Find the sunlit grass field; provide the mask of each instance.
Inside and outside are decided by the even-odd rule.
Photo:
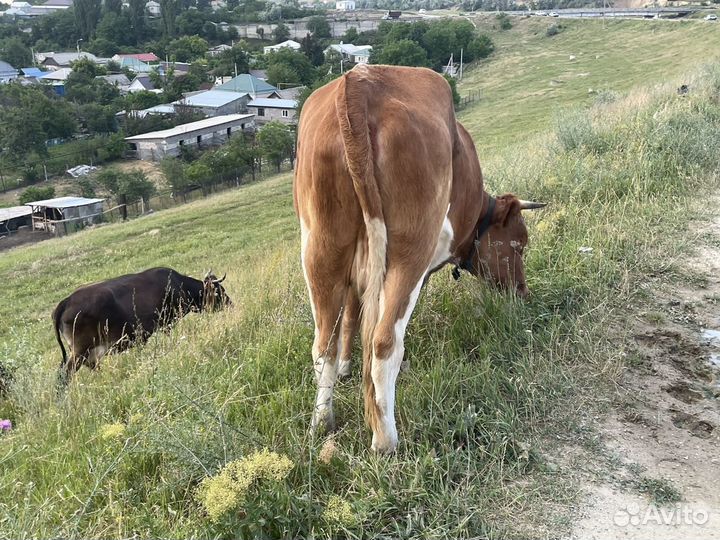
[[[548,131],[486,158],[492,190],[550,202],[549,208],[527,216],[531,245],[525,264],[532,297],[525,304],[491,290],[467,276],[455,283],[447,269],[435,275],[425,288],[407,333],[406,356],[411,368],[399,376],[397,406],[400,448],[392,457],[378,457],[369,452],[370,432],[363,426],[359,371],[336,389],[337,434],[315,439],[308,432],[315,392],[310,355],[313,326],[299,262],[299,234],[292,206],[290,174],[151,216],[0,254],[0,364],[13,378],[0,403],[0,418],[11,418],[15,429],[0,436],[0,537],[133,537],[272,538],[283,537],[504,538],[557,537],[568,532],[579,495],[570,475],[551,464],[551,440],[575,435],[582,417],[602,409],[611,397],[611,383],[623,367],[623,346],[610,342],[610,329],[633,302],[642,301],[644,273],[673,277],[676,258],[690,248],[681,239],[697,209],[697,195],[717,188],[720,151],[720,71],[717,65],[686,77],[694,91],[678,97],[674,80],[662,88],[636,90],[624,97],[608,93],[589,111],[567,111],[541,119]],[[228,274],[226,285],[234,306],[221,313],[188,316],[172,329],[123,354],[107,357],[99,371],[81,370],[62,399],[56,399],[54,385],[60,357],[49,316],[58,301],[81,284],[161,264],[198,277],[208,269]],[[484,129],[471,123],[474,137],[483,146]]]

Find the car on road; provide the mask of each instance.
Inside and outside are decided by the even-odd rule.
[[[713,14],[708,14],[707,16],[706,14],[705,20],[712,21],[716,21],[717,19],[717,15]]]
[[[533,14],[536,16],[547,16],[547,14],[546,12],[538,11]]]
[[[549,15],[551,17],[559,17],[559,14],[558,13],[553,11],[554,12],[550,12]]]

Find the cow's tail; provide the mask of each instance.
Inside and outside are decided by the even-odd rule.
[[[359,283],[362,292],[361,333],[363,344],[363,379],[365,414],[366,421],[374,433],[381,416],[375,397],[375,389],[372,378],[373,336],[380,316],[380,298],[384,283],[386,268],[387,234],[379,188],[374,172],[374,163],[367,117],[368,107],[365,83],[366,75],[360,65],[340,79],[336,107],[344,145],[346,163],[361,207],[366,230],[367,242],[366,258],[360,272]]]
[[[60,376],[62,380],[62,374],[67,363],[67,355],[62,338],[60,328],[62,316],[67,303],[67,299],[63,299],[56,307],[52,315],[56,339],[60,347],[62,354],[62,360],[60,368],[61,375]]]

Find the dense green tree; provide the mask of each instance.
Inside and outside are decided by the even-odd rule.
[[[428,66],[428,61],[427,54],[424,48],[414,41],[408,39],[404,39],[399,41],[389,43],[382,48],[377,54],[374,50],[370,57],[373,63],[394,65],[417,66]]]
[[[283,160],[292,159],[294,147],[294,137],[288,126],[276,121],[272,121],[265,125],[259,132],[257,137],[260,149],[263,157],[275,165],[279,173]]]
[[[19,197],[19,204],[24,205],[30,202],[50,199],[55,196],[55,188],[52,186],[31,186],[22,192]]]
[[[98,183],[108,192],[114,196],[119,204],[135,202],[141,199],[147,202],[156,191],[154,184],[148,179],[145,173],[140,170],[134,170],[127,172],[121,172],[117,168],[109,167],[100,171],[97,176]]]
[[[74,0],[73,6],[77,28],[82,39],[88,41],[94,36],[101,12],[101,0]]]
[[[290,37],[290,28],[282,22],[277,25],[273,31],[273,38],[276,43],[280,43],[289,39]]]
[[[53,50],[54,46],[42,46],[45,45],[57,44],[60,48],[75,48],[76,40],[83,37],[80,32],[74,7],[66,10],[62,10],[40,17],[33,21],[32,32],[32,39],[36,42],[37,50]],[[51,40],[42,45],[37,42],[42,39]]]
[[[422,41],[422,45],[427,53],[433,68],[438,69],[447,63],[451,55],[455,50],[455,32],[451,26],[443,24],[433,24],[423,36]]]
[[[90,42],[86,49],[96,55],[102,57],[110,57],[120,52],[120,48],[116,42],[103,38],[96,38]],[[120,71],[118,69],[114,71]]]
[[[313,34],[308,33],[301,41],[302,51],[314,66],[321,66],[325,61],[324,50],[320,42],[315,38]]]
[[[103,0],[103,9],[105,13],[114,13],[120,16],[122,9],[122,0]]]
[[[11,37],[3,40],[0,44],[0,58],[11,65],[16,68],[26,67],[32,65],[32,55],[30,50],[19,37]]]
[[[130,17],[128,13],[118,14],[114,12],[106,12],[103,16],[97,26],[95,34],[97,39],[103,39],[118,45],[127,45],[132,43],[133,39],[133,35]]]
[[[111,108],[94,103],[90,103],[83,105],[80,109],[80,115],[88,132],[95,134],[102,134],[114,132],[116,128],[116,123],[114,113]]]
[[[171,188],[174,196],[184,196],[189,188],[191,184],[185,172],[186,167],[181,160],[174,157],[168,156],[163,159],[160,163],[160,168],[165,179],[165,183]]]
[[[175,23],[178,11],[178,0],[159,0],[161,12],[161,16],[163,25],[163,32],[165,37],[171,38],[176,35],[176,30]]]
[[[308,20],[307,24],[307,28],[317,39],[327,38],[331,38],[331,28],[329,23],[324,16],[313,16]]]
[[[145,10],[146,0],[129,0],[129,7],[128,11],[135,44],[141,43],[144,40],[146,32],[145,17]]]
[[[204,56],[207,52],[209,47],[207,41],[196,35],[184,36],[171,41],[168,45],[166,52],[176,61],[181,62],[188,62]]]
[[[444,77],[448,83],[451,89],[453,102],[455,106],[458,106],[461,98],[459,93],[458,93],[456,80],[454,78],[444,74]]]
[[[247,72],[249,68],[249,59],[248,54],[242,44],[235,44],[232,48],[223,52],[211,60],[211,71],[216,76],[227,76],[234,75],[237,70],[238,74]]]
[[[342,38],[342,41],[345,43],[356,44],[360,36],[359,35],[358,30],[354,27],[350,27],[345,33]]]
[[[175,23],[178,34],[186,36],[199,35],[203,33],[203,27],[207,20],[205,15],[200,10],[187,10],[178,15]]]
[[[494,45],[491,39],[485,35],[481,35],[470,42],[468,49],[469,54],[468,61],[484,58],[488,57],[494,50]]]
[[[317,73],[314,67],[308,58],[301,52],[287,48],[283,48],[278,51],[273,52],[267,56],[268,69],[267,67],[268,79],[272,84],[281,83],[290,83],[308,85],[313,83],[317,77]]]

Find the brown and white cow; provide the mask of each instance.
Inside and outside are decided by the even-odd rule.
[[[312,428],[334,429],[332,398],[337,376],[349,373],[350,346],[356,322],[360,317],[363,342],[363,372],[366,418],[373,432],[372,448],[379,451],[394,451],[398,440],[394,414],[395,384],[404,352],[404,334],[426,276],[449,262],[499,285],[527,295],[522,256],[528,235],[520,210],[541,207],[506,194],[495,199],[483,191],[483,178],[474,145],[466,130],[456,121],[450,88],[441,76],[428,69],[361,65],[314,92],[305,103],[300,121],[293,197],[301,226],[301,257],[315,324],[315,335],[312,353],[318,388]]]

